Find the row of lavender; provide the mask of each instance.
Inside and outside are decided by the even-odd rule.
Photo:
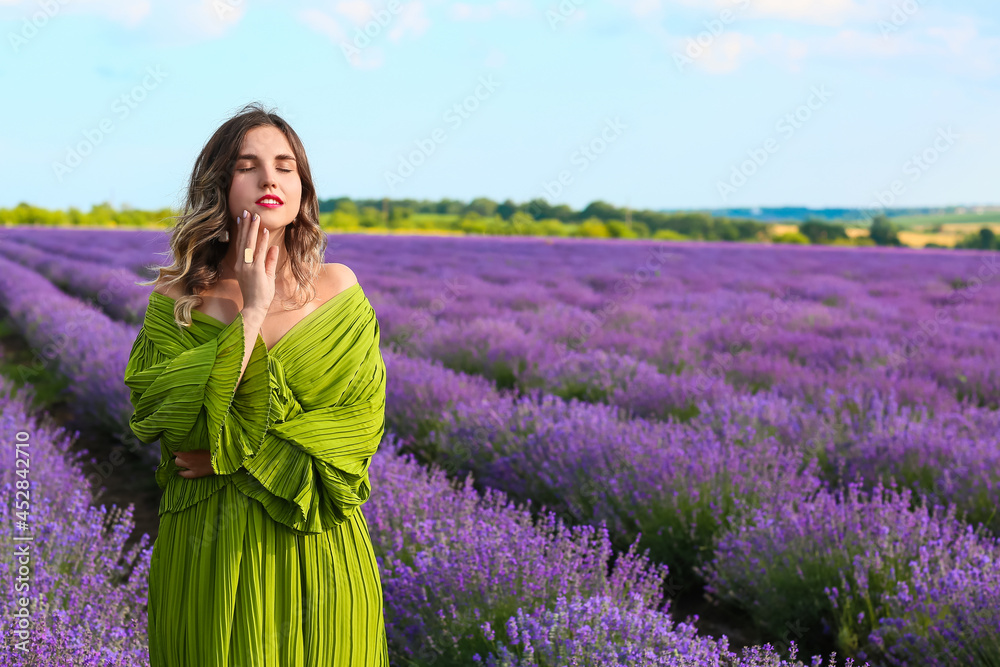
[[[698,398],[712,399],[717,392],[773,387],[783,395],[821,403],[829,389],[845,394],[857,386],[897,393],[902,404],[937,410],[957,408],[963,401],[995,407],[1000,401],[1000,372],[977,361],[996,346],[1000,299],[1000,257],[996,253],[870,250],[692,244],[607,243],[564,239],[549,243],[515,239],[379,239],[379,253],[370,252],[371,239],[332,236],[327,259],[350,263],[378,294],[387,337],[416,354],[438,358],[453,368],[485,373],[522,387],[539,386],[554,394],[599,396],[643,416],[686,415]],[[166,250],[164,234],[105,233],[100,242],[66,243],[89,233],[76,230],[48,236],[20,229],[10,237],[34,245],[48,253],[69,254],[140,272]],[[116,284],[114,297],[139,317],[143,295],[134,288]]]
[[[398,452],[396,438],[390,434],[371,472],[381,494],[366,507],[386,591],[388,628],[395,657],[423,664],[451,662],[522,666],[572,662],[608,665],[785,665],[772,650],[757,648],[738,658],[723,641],[696,636],[693,625],[673,623],[668,608],[659,609],[666,570],[631,551],[618,555],[610,575],[611,543],[606,531],[589,527],[566,528],[552,513],[536,524],[527,510],[512,506],[502,494],[492,493],[481,499],[469,484],[453,490],[441,470],[429,472]],[[90,508],[92,490],[77,459],[68,454],[69,440],[32,422],[24,401],[2,391],[4,442],[13,443],[17,432],[32,432],[32,464],[42,471],[31,479],[32,521],[36,531],[36,557],[28,570],[33,627],[26,654],[14,646],[15,604],[5,605],[5,665],[144,665],[145,637],[144,591],[150,553],[145,538],[126,554],[122,545],[132,529],[130,513]],[[95,360],[70,361],[80,351],[71,341],[96,337],[106,342],[126,338],[132,329],[63,294],[37,274],[0,259],[0,301],[9,319],[35,345],[60,338],[67,344],[52,348],[53,372],[75,373],[83,386],[73,391],[105,391],[109,406],[116,391],[100,375],[86,376]],[[19,565],[12,549],[0,557],[4,589],[13,593]],[[2,468],[5,492],[12,495],[16,484],[13,446]],[[9,539],[14,526],[11,507],[5,506],[2,528]],[[112,360],[128,353],[128,347],[111,351]],[[87,324],[68,336],[66,326]],[[107,601],[97,610],[93,600]]]
[[[133,530],[132,509],[93,507],[94,489],[86,478],[80,453],[72,451],[73,438],[44,415],[35,414],[30,408],[34,398],[30,384],[15,392],[13,382],[0,376],[0,436],[3,442],[0,475],[3,501],[0,505],[0,534],[5,547],[0,555],[0,583],[4,590],[2,610],[3,638],[0,663],[13,666],[72,665],[125,667],[149,662],[146,644],[146,580],[151,554],[147,535],[142,535],[134,546],[125,548]]]
[[[377,285],[387,285],[388,293],[368,287],[388,339],[422,340],[419,356],[441,360],[446,366],[475,371],[505,386],[504,377],[513,376],[521,389],[538,388],[556,395],[604,402],[645,417],[702,416],[695,423],[719,425],[720,416],[733,411],[735,420],[762,419],[757,430],[771,432],[782,445],[816,455],[828,480],[889,477],[934,501],[957,503],[973,523],[984,521],[1000,527],[995,508],[1000,499],[1000,433],[996,409],[959,404],[950,384],[968,377],[954,368],[943,386],[935,374],[905,379],[884,373],[836,381],[837,388],[815,381],[814,368],[799,365],[775,387],[751,391],[722,382],[706,382],[695,374],[670,375],[625,354],[592,349],[560,354],[558,346],[542,342],[561,338],[550,330],[576,318],[562,302],[526,301],[524,285],[464,294],[469,284],[485,280],[473,274],[441,278],[441,295],[431,298],[429,286],[442,277],[441,266],[464,266],[478,259],[477,269],[489,279],[501,281],[509,264],[519,269],[547,245],[486,242],[460,244],[455,255],[436,256],[410,246],[426,239],[390,239],[383,242],[398,258],[396,272],[361,271]],[[154,260],[153,249],[163,239],[142,234],[104,233],[99,243],[60,243],[60,239],[21,232],[22,243],[0,243],[0,252],[37,270],[81,297],[95,301],[116,318],[127,303],[127,321],[139,322],[150,288],[135,284],[138,277],[127,269],[107,265],[108,253],[120,254],[125,265],[148,265]],[[870,290],[899,296],[894,300],[882,299],[895,311],[918,312],[921,299],[931,304],[950,277],[987,260],[975,254],[962,265],[949,265],[956,253],[943,254],[944,266],[932,270],[917,253],[843,252],[828,250],[844,262],[836,270],[856,277]],[[760,270],[762,248],[733,248],[723,265],[740,267],[740,256],[754,258],[732,276],[721,275],[708,307],[713,318],[733,321],[738,313],[751,311],[754,290],[769,283],[789,283],[806,271],[807,264],[772,277]],[[997,284],[982,283],[962,310],[964,330],[948,334],[963,341],[996,335],[999,308],[980,307],[996,302]],[[578,244],[573,253],[554,244],[547,262],[553,273],[582,272],[555,296],[571,301],[585,275],[575,252],[591,260],[593,244]],[[980,345],[972,342],[959,351],[956,363],[976,368],[980,378],[998,371]],[[514,321],[524,313],[547,313],[548,332],[529,343]],[[796,288],[819,298],[830,278],[814,265]],[[902,292],[911,272],[921,275],[929,290],[914,297]],[[507,315],[489,322],[473,314],[469,323],[455,318],[470,309],[480,313],[505,308]],[[747,404],[762,406],[763,419],[726,408]],[[78,256],[63,267],[51,258],[54,247]],[[632,347],[650,344],[632,332],[614,331]],[[332,236],[331,254],[357,252]],[[879,312],[871,308],[863,331],[881,325]],[[770,364],[766,352],[742,355],[749,363]],[[770,339],[795,326],[783,321],[766,333]],[[397,305],[404,298],[428,305],[421,311]],[[812,347],[829,338],[820,327],[812,337]],[[698,300],[682,295],[690,303],[682,310],[689,313],[700,307]],[[723,330],[709,330],[708,339],[727,340]],[[751,295],[740,301],[734,287],[743,286]],[[697,281],[686,286],[704,292],[711,287]],[[677,277],[687,276],[693,264],[676,269]],[[652,285],[643,292],[652,301],[657,291]],[[936,362],[944,369],[950,360],[941,354]],[[831,367],[830,373],[849,375],[844,369]],[[815,303],[808,307],[828,310],[830,306]],[[484,262],[503,249],[512,251]],[[611,325],[596,332],[610,335]],[[802,387],[805,377],[813,389]]]
[[[560,302],[542,303],[538,296],[526,311],[524,288],[469,291],[468,285],[485,281],[480,275],[458,275],[442,278],[440,298],[430,298],[428,286],[443,276],[441,267],[477,264],[483,276],[499,282],[509,277],[508,263],[517,269],[549,247],[544,244],[460,244],[455,255],[436,256],[409,245],[425,243],[426,239],[396,240],[397,272],[371,271],[365,274],[391,291],[371,290],[388,338],[422,340],[420,355],[500,381],[511,375],[522,389],[538,386],[549,393],[608,403],[648,417],[703,413],[714,421],[725,406],[747,402],[750,391],[721,382],[706,382],[696,373],[669,375],[642,361],[620,353],[590,350],[562,353],[546,340],[559,341],[564,335],[555,330],[579,319]],[[951,383],[968,377],[947,364],[954,360],[942,355],[935,361],[951,375],[943,386],[930,374],[907,380],[885,374],[836,381],[838,388],[815,383],[814,368],[799,365],[776,386],[756,393],[764,404],[789,405],[785,421],[765,423],[784,446],[815,451],[829,479],[889,476],[937,502],[957,502],[973,523],[988,520],[1000,526],[996,512],[1000,436],[996,409],[959,405]],[[103,305],[109,314],[116,315],[115,303],[144,308],[149,288],[135,285],[136,276],[125,269],[98,268],[108,252],[122,252],[129,263],[150,264],[154,236],[107,233],[108,241],[92,246],[64,243],[61,247],[95,254],[93,260],[70,262],[71,275],[48,255],[59,240],[22,234],[22,238],[47,249],[42,251],[9,242],[1,250]],[[964,264],[954,264],[954,253],[937,257],[945,265],[933,270],[918,253],[896,254],[894,274],[889,265],[893,255],[877,251],[852,253],[828,249],[834,258],[851,258],[851,264],[835,270],[856,277],[869,290],[901,295],[893,301],[883,298],[882,311],[919,313],[921,307],[932,305],[955,274],[968,273],[991,256],[972,255]],[[726,248],[735,258],[726,257],[725,266],[738,268],[733,275],[719,275],[719,286],[710,301],[713,318],[734,319],[734,313],[750,312],[756,288],[800,278],[797,289],[819,298],[832,273],[804,263],[812,254],[798,252],[799,262],[782,275],[770,276],[761,270],[761,248]],[[976,368],[981,378],[997,372],[996,365],[982,362],[990,349],[974,342],[995,334],[997,284],[984,284],[977,290],[968,284],[961,330],[947,335],[965,342],[956,362]],[[591,260],[593,244],[577,244],[573,253],[554,243],[544,266],[554,265],[552,273],[579,270],[577,253]],[[525,313],[548,313],[545,335],[528,342],[514,320]],[[913,297],[902,289],[913,272],[931,287]],[[572,295],[583,279],[577,276],[555,296],[580,303],[582,297]],[[509,317],[455,319],[468,311],[492,312],[504,307]],[[647,345],[656,338],[615,331],[631,347]],[[814,400],[802,386],[803,376],[823,390],[822,400]],[[418,314],[397,304],[405,297],[428,306]],[[768,364],[767,351],[743,356],[749,363]],[[743,302],[735,300],[732,285],[743,285],[750,295]],[[767,333],[769,339],[794,326],[784,321]],[[701,265],[690,262],[675,272],[682,278]],[[655,284],[642,292],[657,308]],[[825,340],[822,327],[812,337],[812,348]],[[485,262],[496,249],[519,249]],[[727,340],[726,332],[712,329],[707,338]],[[865,331],[881,325],[874,313],[865,324]],[[684,287],[704,292],[709,288],[700,280]],[[137,248],[126,254],[123,244],[131,235]],[[331,254],[341,250],[338,237],[333,237]],[[660,337],[685,339],[681,330]],[[841,368],[830,368],[838,377],[850,375]],[[830,306],[814,303],[808,307],[829,310]],[[610,324],[596,333],[610,334]],[[689,299],[691,313],[699,302]],[[544,277],[537,291],[546,292]],[[641,317],[632,328],[645,326]]]
[[[513,491],[517,497],[543,499],[581,521],[609,518],[619,541],[643,528],[661,531],[652,544],[662,559],[703,568],[714,552],[711,547],[755,527],[747,517],[742,524],[732,522],[738,513],[750,518],[756,510],[759,525],[770,527],[775,498],[781,506],[822,507],[833,495],[810,497],[809,491],[818,485],[808,469],[798,477],[776,475],[773,470],[794,470],[796,452],[786,452],[772,434],[802,435],[798,408],[777,397],[737,397],[726,406],[711,406],[715,414],[703,417],[690,432],[635,420],[621,422],[599,406],[568,405],[558,401],[499,400],[492,389],[461,378],[462,390],[454,399],[447,396],[448,373],[438,372],[443,383],[427,397],[425,388],[435,371],[424,362],[416,362],[410,382],[394,368],[402,400],[393,402],[411,411],[399,424],[423,424],[425,450],[459,470],[473,466],[488,483]],[[840,635],[877,646],[892,640],[891,626],[926,625],[920,618],[905,620],[905,613],[923,613],[897,604],[893,613],[890,587],[878,576],[884,561],[904,571],[888,581],[907,583],[912,552],[902,550],[892,558],[872,546],[880,535],[894,536],[907,529],[889,512],[883,522],[853,523],[855,545],[869,559],[846,576],[852,587],[836,586],[846,574],[828,535],[816,546],[809,531],[800,547],[827,559],[820,576],[811,578],[793,568],[771,568],[779,586],[753,571],[743,573],[750,586],[741,586],[725,568],[739,558],[718,558],[707,576],[717,593],[734,597],[754,608],[781,598],[792,588],[805,589],[814,608],[812,617],[786,611],[784,618],[815,620],[810,632],[821,633],[823,623],[838,623]],[[944,569],[927,576],[942,578],[968,572],[976,544],[990,554],[991,542],[972,536],[968,544],[937,543],[931,560]],[[934,639],[935,625],[916,636],[916,642],[939,643],[939,651],[960,650],[962,632],[968,638],[993,620],[970,613],[961,620],[938,618],[940,628],[949,633],[961,625],[958,642]],[[878,412],[889,431],[911,422],[890,402],[853,397],[853,404],[865,407],[857,422],[861,426],[870,412]],[[775,555],[767,550],[797,544],[786,540],[757,542],[764,558]],[[869,608],[866,614],[830,614],[827,605],[847,610],[864,602]],[[946,517],[931,518],[958,535],[962,525]],[[990,412],[975,413],[975,427],[987,430]],[[881,490],[873,501],[865,500],[865,508],[880,507]],[[665,442],[673,442],[666,457],[657,451]],[[757,613],[761,619],[775,624],[782,618]],[[859,534],[861,527],[878,527],[874,534]],[[423,407],[414,397],[441,403]],[[886,501],[898,505],[907,498],[897,495]],[[453,415],[446,429],[434,425]],[[996,594],[987,581],[982,595]],[[906,514],[919,524],[920,513]],[[558,443],[554,457],[546,448]],[[824,601],[826,588],[836,591]],[[905,640],[894,651],[905,651]],[[880,624],[879,616],[894,620]],[[690,554],[701,554],[691,564]]]

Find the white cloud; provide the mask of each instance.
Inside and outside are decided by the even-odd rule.
[[[121,2],[114,0],[73,0],[53,3],[55,13],[80,14],[91,14],[102,15],[129,28],[136,27],[152,13],[152,3],[148,0],[137,0],[130,2]],[[15,8],[16,12],[5,11],[0,18],[11,19],[29,18],[35,14],[53,12],[44,10],[37,1],[29,0],[0,0],[0,6],[7,8]]]
[[[325,35],[332,41],[337,44],[349,41],[348,34],[338,21],[324,12],[316,9],[304,9],[297,14],[301,21],[315,30]]]
[[[361,25],[368,21],[375,11],[369,3],[364,0],[346,0],[335,4],[335,12],[346,18],[356,25]]]
[[[377,8],[363,0],[343,0],[335,5],[330,13],[317,9],[306,9],[298,12],[298,18],[311,28],[327,36],[337,47],[353,67],[360,69],[376,69],[385,63],[385,55],[378,42],[385,39],[395,42],[410,34],[418,36],[424,33],[431,24],[425,13],[425,5],[419,0],[412,0],[402,5],[400,12],[393,14],[383,7]]]
[[[460,21],[487,21],[502,17],[523,18],[534,15],[535,11],[531,4],[523,0],[497,0],[496,2],[485,4],[475,4],[463,2],[452,3],[449,9],[449,14],[452,19]]]
[[[779,19],[799,23],[827,26],[839,26],[863,16],[864,10],[853,0],[824,0],[820,2],[813,0],[750,0],[747,7],[747,18]]]
[[[636,18],[643,19],[656,16],[662,13],[664,4],[663,0],[612,0],[614,4],[624,7],[627,12]]]
[[[422,35],[430,26],[430,22],[425,13],[425,7],[423,3],[417,0],[412,0],[404,5],[401,13],[392,22],[389,27],[389,37],[394,43],[409,33],[416,36]]]
[[[708,73],[723,74],[733,71],[753,57],[765,57],[793,71],[801,71],[808,59],[865,60],[871,62],[896,61],[912,63],[917,59],[926,57],[928,66],[964,76],[988,77],[1000,74],[1000,39],[982,36],[974,22],[964,16],[957,24],[947,27],[924,27],[886,40],[880,34],[853,29],[843,29],[829,35],[803,39],[775,32],[757,38],[731,30],[717,37],[692,64]],[[682,53],[683,44],[690,44],[689,40],[679,41],[674,38],[674,52]]]
[[[720,36],[711,46],[705,55],[698,62],[700,67],[711,73],[719,74],[733,71],[739,68],[745,58],[753,53],[757,46],[755,39],[751,36],[743,35],[739,33],[727,33]]]
[[[374,4],[366,0],[342,0],[335,4],[331,14],[316,9],[304,10],[298,14],[307,24],[327,34],[337,43],[354,38],[358,30],[365,31],[374,41],[385,31],[391,41],[397,41],[407,34],[418,36],[424,33],[431,24],[426,16],[424,3],[419,0],[411,0],[400,5],[401,9],[398,13],[393,13],[384,6]],[[343,27],[340,23],[347,23],[350,29]]]
[[[655,15],[661,10],[662,6],[661,0],[632,0],[631,5],[631,10],[634,15],[640,18],[644,18]]]
[[[614,4],[622,8],[633,17],[643,20],[662,17],[668,9],[685,8],[707,15],[718,15],[724,10],[729,10],[741,19],[778,20],[807,25],[838,27],[853,23],[874,22],[892,15],[893,11],[898,11],[903,0],[612,0]]]
[[[912,65],[915,59],[923,59],[928,69],[943,71],[961,76],[986,77],[1000,75],[1000,38],[983,35],[975,18],[925,6],[905,11],[900,0],[835,0],[819,3],[801,0],[674,0],[612,0],[615,4],[636,18],[642,29],[664,45],[673,58],[688,57],[695,68],[711,74],[728,74],[757,58],[766,58],[780,67],[799,72],[813,59],[846,60],[866,59],[872,62],[896,62]],[[732,13],[720,33],[712,33],[706,27],[690,34],[671,33],[668,28],[675,22],[666,20],[668,5],[689,7],[698,6],[706,20],[723,18],[721,12],[728,7]],[[817,26],[810,34],[791,27],[761,34],[759,18]],[[707,11],[705,5],[711,3],[715,7]]]
[[[934,26],[926,28],[926,33],[941,53],[952,56],[965,72],[986,77],[1000,75],[1000,38],[981,36],[977,23],[970,17],[962,16],[950,27]]]
[[[888,40],[876,33],[859,31],[854,29],[843,29],[829,36],[814,38],[809,41],[811,51],[816,54],[830,56],[839,56],[845,58],[888,58],[917,55],[928,50],[912,37]]]
[[[721,34],[709,42],[699,43],[689,38],[672,40],[674,53],[679,57],[687,58],[690,65],[707,73],[714,74],[727,74],[739,69],[748,58],[762,50],[755,37],[734,31],[730,31]]]
[[[179,26],[184,26],[189,30],[194,29],[203,35],[220,36],[242,19],[245,13],[246,2],[238,0],[201,0],[201,3],[180,4],[174,6],[177,13],[174,20],[179,24],[178,29],[185,29]]]
[[[53,3],[58,14],[99,16],[119,24],[131,31],[131,36],[138,41],[152,41],[161,46],[168,45],[174,46],[222,36],[245,16],[247,0],[176,0],[170,3],[147,0],[131,0],[127,2],[116,0],[62,0]],[[42,11],[36,0],[0,0],[0,5],[4,10],[0,18],[8,18],[11,13],[10,7],[20,15],[27,17]]]
[[[109,0],[84,3],[76,3],[84,7],[91,6],[94,10],[104,13],[114,20],[118,21],[129,27],[136,26],[152,13],[152,3],[148,0],[141,0],[136,2],[122,3]]]
[[[741,18],[774,19],[806,24],[835,26],[863,16],[866,10],[854,0],[823,0],[819,2],[815,0],[614,0],[615,4],[624,7],[627,12],[638,19],[645,20],[661,17],[669,7],[686,7],[707,14],[717,15],[726,9]],[[881,3],[887,0],[868,0]]]
[[[956,74],[986,77],[1000,73],[1000,38],[982,36],[975,21],[968,16],[958,16],[929,25],[925,22],[885,38],[879,33],[853,29],[840,30],[832,35],[812,38],[802,44],[807,44],[808,55],[844,59],[906,60],[912,63],[917,58],[925,57],[929,68],[942,69]]]

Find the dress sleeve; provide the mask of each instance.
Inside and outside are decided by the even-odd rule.
[[[386,368],[379,347],[378,327],[372,312],[366,322],[357,322],[347,335],[338,331],[326,339],[331,347],[316,345],[338,361],[327,367],[321,353],[309,358],[318,370],[313,371],[334,379],[305,410],[285,380],[282,365],[274,362],[271,374],[273,419],[260,448],[242,461],[247,476],[236,475],[233,480],[241,491],[260,501],[272,518],[301,532],[316,533],[348,520],[370,496],[369,467],[385,432]],[[317,330],[314,335],[318,338],[331,330]]]
[[[367,470],[384,434],[384,396],[374,396],[362,402],[315,411],[307,418],[296,419],[274,427],[259,451],[243,462],[250,479],[246,485],[237,482],[243,491],[259,500],[274,519],[300,531],[310,533],[321,532],[351,518],[356,508],[368,500],[371,488]]]
[[[217,474],[231,474],[240,467],[243,459],[259,448],[268,426],[270,398],[266,347],[259,336],[241,381],[240,376],[244,354],[244,320],[241,314],[209,341],[195,345],[184,345],[191,332],[181,332],[175,323],[146,319],[131,350],[124,377],[134,411],[129,420],[130,429],[142,442],[151,443],[158,439],[170,452],[210,448],[212,466]]]
[[[142,442],[161,441],[161,452],[210,449],[213,470],[246,495],[259,501],[272,518],[302,533],[318,533],[349,519],[370,494],[368,468],[385,431],[386,368],[379,347],[379,328],[373,311],[360,306],[357,317],[344,316],[329,327],[298,331],[308,369],[317,376],[318,393],[305,409],[285,378],[283,364],[269,353],[259,335],[242,378],[238,383],[244,352],[244,326],[242,314],[211,338],[181,330],[162,308],[144,322],[130,354],[125,377],[134,411],[128,424]],[[175,511],[199,501],[224,481],[211,476],[194,480],[178,478],[171,459],[157,469],[157,480],[164,492],[160,510]]]

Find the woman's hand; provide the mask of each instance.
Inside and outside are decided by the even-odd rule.
[[[194,451],[177,452],[174,456],[176,465],[181,468],[178,475],[188,479],[192,479],[216,474],[211,466],[211,452],[208,450],[192,450]]]
[[[277,245],[269,246],[269,232],[261,223],[258,214],[237,217],[237,226],[236,243],[239,250],[234,271],[243,299],[243,309],[254,308],[266,314],[269,310],[275,294],[276,270],[279,249]],[[246,264],[244,254],[247,248],[251,248],[252,262]]]

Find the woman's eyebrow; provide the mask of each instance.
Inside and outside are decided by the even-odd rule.
[[[238,155],[237,160],[257,160],[258,156],[255,154],[250,153],[246,154]],[[286,154],[280,154],[275,156],[274,160],[288,160],[295,161],[294,156]]]

